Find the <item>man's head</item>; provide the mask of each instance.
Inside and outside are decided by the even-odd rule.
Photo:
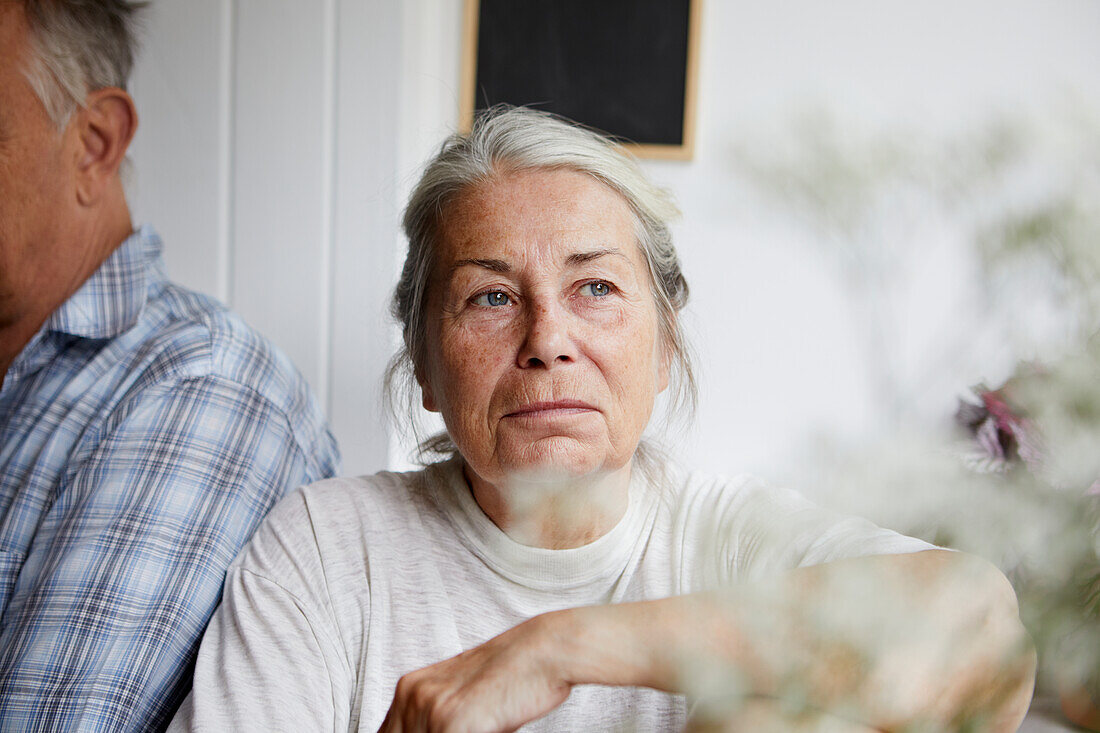
[[[113,0],[0,0],[0,367],[5,368],[50,313],[74,292],[130,232],[129,213],[118,173],[138,121],[132,100],[123,88],[132,61],[131,5]]]
[[[134,14],[144,4],[112,0],[18,0],[15,4],[22,4],[27,21],[32,51],[25,73],[32,87],[59,129],[63,129],[73,111],[82,104],[88,91],[111,87],[125,90],[135,55]]]

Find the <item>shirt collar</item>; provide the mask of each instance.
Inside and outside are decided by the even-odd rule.
[[[147,287],[150,280],[161,277],[161,240],[151,226],[143,225],[122,243],[78,290],[47,319],[43,330],[60,332],[84,338],[111,338],[124,332],[136,323],[147,299]]]

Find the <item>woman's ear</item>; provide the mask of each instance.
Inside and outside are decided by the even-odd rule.
[[[415,372],[416,380],[421,390],[422,396],[422,404],[425,410],[432,412],[440,412],[430,382],[419,367]]]
[[[673,348],[668,337],[661,335],[658,346],[656,384],[658,394],[663,392],[669,387],[671,366],[673,356]]]
[[[104,192],[118,177],[118,173],[137,128],[138,119],[135,106],[129,94],[120,88],[111,87],[91,91],[86,98],[84,106],[77,109],[71,124],[77,126],[73,132],[77,139],[77,154],[76,165],[78,202],[86,206],[93,205],[101,198]]]

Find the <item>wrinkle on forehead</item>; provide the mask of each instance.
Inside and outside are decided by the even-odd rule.
[[[609,256],[619,258],[632,266],[634,264],[627,255],[618,248],[612,247],[603,247],[591,250],[569,253],[564,259],[564,264],[568,267],[574,267]],[[498,273],[510,273],[516,270],[508,260],[489,258],[464,258],[457,260],[450,265],[449,269],[452,274],[460,268],[470,266],[484,269]]]
[[[623,197],[605,184],[587,174],[566,169],[535,169],[496,175],[461,192],[446,208],[440,223],[435,276],[446,278],[458,267],[468,264],[481,264],[491,271],[522,270],[533,256],[537,263],[574,265],[616,252],[634,268],[645,262],[636,237],[636,216]],[[593,197],[602,199],[607,215],[595,221],[591,220],[589,203]],[[579,186],[587,190],[583,199],[575,195]],[[630,252],[622,249],[629,242]]]

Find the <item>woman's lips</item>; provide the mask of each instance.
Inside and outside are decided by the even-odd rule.
[[[596,409],[593,405],[579,400],[558,400],[554,401],[530,403],[507,413],[504,417],[534,417],[563,415],[595,411]]]

